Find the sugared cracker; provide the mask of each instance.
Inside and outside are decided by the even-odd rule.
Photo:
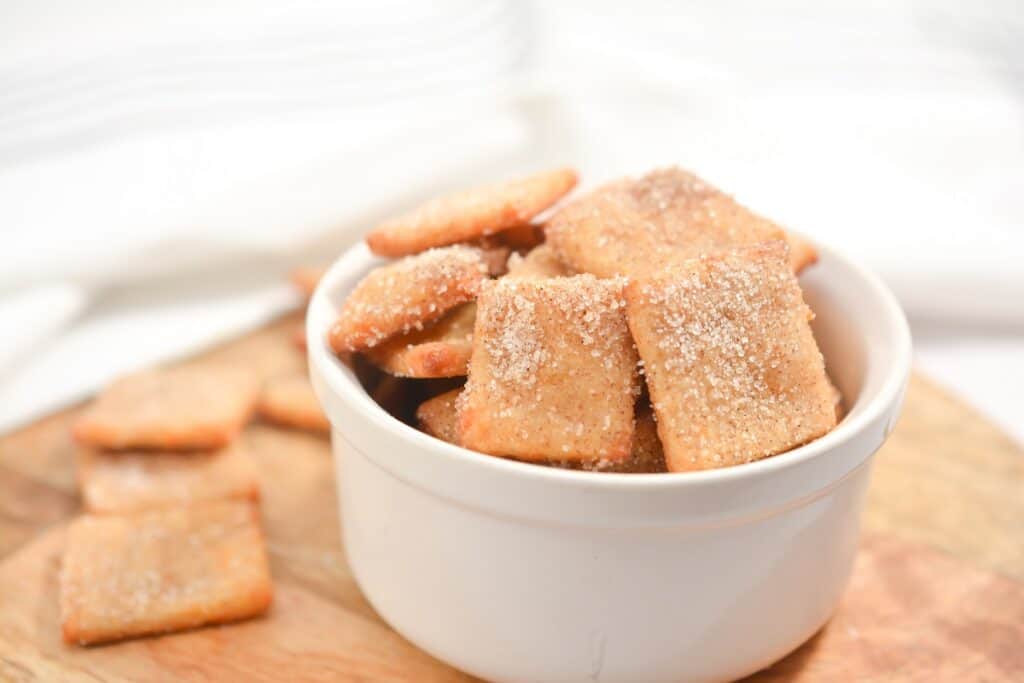
[[[443,316],[451,308],[475,298],[481,283],[488,275],[479,250],[463,245],[427,251],[373,270],[356,286],[343,305],[339,318],[329,331],[330,342],[335,352],[360,351],[375,346],[394,334],[407,333]]]
[[[543,244],[533,249],[523,257],[513,254],[508,261],[508,277],[526,278],[530,277],[549,278],[573,275],[573,271],[564,264],[549,245]]]
[[[459,402],[459,439],[463,446],[489,454],[535,460],[553,458],[572,460],[623,459],[629,455],[633,426],[633,406],[637,392],[636,357],[626,326],[621,279],[599,280],[589,274],[564,278],[542,279],[503,278],[485,283],[478,300],[473,352],[467,387]]]
[[[607,472],[630,473],[654,473],[666,471],[665,458],[651,411],[647,409],[637,414],[630,455],[622,460],[595,460],[581,461],[545,460],[538,463],[559,467]],[[422,402],[416,412],[418,429],[434,437],[455,445],[459,444],[458,433],[457,400],[463,388],[457,388]]]
[[[78,479],[84,505],[87,510],[98,513],[124,513],[169,506],[229,498],[259,499],[259,485],[255,469],[246,453],[238,445],[234,444],[221,450],[210,452],[107,452],[81,448],[78,454]]]
[[[320,405],[308,376],[304,373],[297,372],[272,378],[265,383],[257,405],[258,413],[265,419],[285,426],[317,432],[326,433],[330,432],[330,424]]]
[[[808,323],[811,315],[790,267],[785,243],[773,242],[702,257],[652,276],[632,280],[626,288],[629,325],[640,354],[669,471],[683,471],[735,465],[783,452],[823,435],[835,425],[834,399],[821,356]]]
[[[576,172],[570,169],[557,169],[494,185],[476,188],[429,201],[407,214],[381,224],[367,235],[366,241],[372,251],[380,256],[395,257],[413,254],[431,248],[467,241],[513,228],[518,228],[555,203],[573,188],[577,181]]]
[[[458,435],[456,401],[462,389],[456,388],[427,400],[420,404],[416,412],[417,424],[421,430],[434,437],[453,444],[458,444]]]
[[[302,266],[293,270],[290,275],[290,279],[294,286],[307,298],[311,296],[320,280],[326,272],[327,268],[320,266]]]
[[[476,313],[475,303],[470,302],[454,308],[438,321],[431,323],[422,329],[395,336],[368,350],[364,355],[376,366],[392,375],[415,378],[430,378],[463,376],[467,374],[467,369],[472,350],[472,336]]]
[[[238,620],[265,613],[272,600],[272,587],[257,506],[247,501],[218,501],[197,505],[166,508],[133,515],[84,515],[70,524],[60,576],[60,597],[63,637],[69,643],[91,644]]]
[[[228,444],[249,419],[255,403],[258,387],[255,379],[245,369],[224,367],[183,367],[145,371],[125,376],[110,384],[83,413],[73,426],[74,437],[82,444],[98,448],[184,450],[220,448]]]
[[[773,239],[787,239],[781,227],[751,212],[693,174],[676,167],[652,172],[638,180],[625,179],[611,183],[563,207],[548,221],[547,240],[562,260],[575,270],[605,277],[616,275],[642,276],[666,264],[720,248],[750,245]],[[793,249],[793,268],[798,271],[817,257],[807,241],[800,240],[800,249]]]

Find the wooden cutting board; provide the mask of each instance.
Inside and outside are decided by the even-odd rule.
[[[346,565],[339,537],[332,463],[327,439],[253,423],[243,435],[264,477],[263,509],[276,588],[275,604],[269,617],[240,624],[86,649],[63,645],[59,636],[56,578],[66,521],[78,512],[69,426],[76,409],[52,416],[0,440],[0,681],[277,681],[282,680],[453,681],[470,679],[421,652],[387,627],[362,597]],[[1024,452],[973,411],[918,375],[913,377],[902,420],[877,460],[865,522],[864,540],[850,587],[834,619],[806,645],[750,681],[975,681],[1024,680]],[[303,366],[289,339],[298,319],[292,316],[189,363],[241,362],[268,376]]]

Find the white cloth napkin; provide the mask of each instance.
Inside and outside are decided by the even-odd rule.
[[[692,4],[670,11],[657,4],[539,4],[532,15],[511,2],[300,4],[144,2],[112,12],[107,1],[65,2],[45,13],[28,1],[11,4],[0,30],[0,319],[0,432],[89,394],[118,373],[193,352],[297,305],[282,278],[292,264],[330,260],[376,219],[436,192],[554,163],[574,163],[584,171],[584,186],[662,164],[689,166],[771,218],[868,262],[892,284],[912,317],[922,362],[1024,436],[1020,393],[1024,284],[1024,105],[1017,84],[1024,67],[1017,14],[1012,3],[975,9],[941,2],[902,2],[881,8],[860,3]]]

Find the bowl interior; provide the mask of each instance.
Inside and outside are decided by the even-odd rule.
[[[369,397],[353,371],[335,357],[326,341],[326,332],[335,319],[348,292],[371,269],[384,261],[371,255],[362,243],[345,252],[324,277],[311,301],[306,321],[311,371],[329,418],[338,401],[359,414],[360,420],[395,433],[405,449],[428,450],[441,462],[468,470],[484,468],[516,476],[546,478],[560,482],[588,480],[598,486],[670,486],[683,480],[692,483],[729,480],[794,466],[855,436],[885,411],[893,412],[906,382],[910,360],[910,340],[905,318],[891,293],[875,276],[826,248],[820,248],[820,260],[800,277],[806,300],[817,316],[811,325],[827,362],[828,371],[843,395],[847,415],[836,429],[815,442],[765,460],[723,469],[689,473],[636,475],[567,471],[487,457],[445,443],[425,435],[391,417]]]

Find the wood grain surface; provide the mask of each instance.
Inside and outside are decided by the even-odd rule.
[[[263,481],[263,512],[276,587],[275,605],[266,619],[92,648],[69,647],[60,640],[56,580],[66,523],[79,509],[68,426],[78,409],[72,409],[0,438],[0,681],[457,681],[470,679],[423,653],[388,628],[363,598],[347,568],[340,540],[329,442],[322,437],[253,423],[242,436],[256,461]],[[1016,444],[967,407],[920,376],[913,377],[904,416],[877,460],[870,494],[863,541],[850,587],[834,619],[804,647],[748,681],[1024,681],[1024,454]],[[194,364],[242,362],[268,377],[303,366],[290,340],[298,318],[291,317],[193,360]]]

